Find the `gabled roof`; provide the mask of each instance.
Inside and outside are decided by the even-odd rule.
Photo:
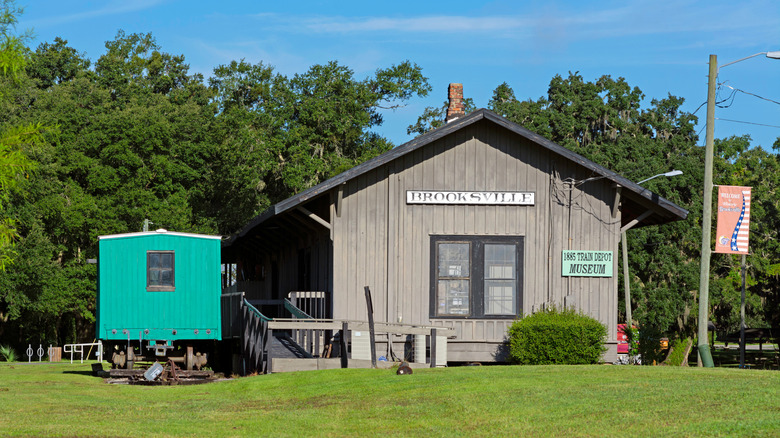
[[[427,145],[452,133],[483,120],[489,121],[533,142],[555,154],[580,165],[597,175],[611,181],[617,186],[621,187],[622,204],[621,213],[623,226],[637,219],[636,227],[661,224],[678,220],[683,220],[688,216],[688,211],[612,171],[589,160],[537,134],[486,109],[480,109],[420,136],[389,151],[274,205],[252,220],[240,231],[224,242],[222,246],[230,246],[236,239],[245,235],[254,228],[270,219],[297,207],[326,193],[344,183]]]

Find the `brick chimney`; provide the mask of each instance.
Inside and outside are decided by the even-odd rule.
[[[450,83],[448,90],[449,105],[447,111],[445,122],[448,123],[460,117],[465,116],[463,101],[463,85],[459,83]]]

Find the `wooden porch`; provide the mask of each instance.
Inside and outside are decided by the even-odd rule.
[[[240,349],[236,372],[243,375],[249,374],[341,368],[389,368],[401,361],[407,361],[412,368],[446,366],[447,338],[455,336],[455,331],[449,328],[380,322],[352,320],[341,320],[313,317],[294,304],[290,299],[278,300],[247,300],[242,291],[222,295],[223,340],[232,339],[239,342]],[[323,309],[312,296],[307,296],[309,310]],[[287,317],[267,317],[258,308],[271,309],[276,316],[286,311]],[[300,307],[308,307],[299,301]],[[401,346],[396,353],[396,346]]]

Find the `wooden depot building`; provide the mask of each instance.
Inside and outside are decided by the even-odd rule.
[[[484,108],[464,116],[462,112],[462,86],[451,84],[447,124],[277,204],[252,220],[239,232],[223,242],[223,263],[236,265],[238,282],[231,287],[254,300],[282,299],[302,291],[318,291],[325,304],[317,317],[365,322],[368,311],[363,287],[370,286],[375,321],[453,328],[455,334],[447,340],[447,361],[456,362],[505,360],[507,330],[514,320],[548,306],[571,306],[601,321],[608,328],[606,362],[616,359],[618,297],[617,258],[621,230],[686,219],[687,211],[621,176]]]

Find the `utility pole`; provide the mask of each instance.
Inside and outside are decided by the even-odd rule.
[[[709,73],[706,124],[705,163],[702,230],[702,242],[700,275],[698,326],[698,346],[699,366],[714,367],[708,341],[708,323],[709,319],[708,306],[709,277],[711,253],[711,238],[712,194],[713,184],[712,180],[714,145],[714,122],[716,85],[718,70],[716,55],[709,55]]]
[[[699,366],[713,367],[714,366],[708,342],[708,324],[709,320],[708,305],[709,278],[711,251],[711,240],[712,192],[713,185],[712,176],[714,149],[714,118],[717,78],[719,69],[763,54],[769,59],[780,59],[780,51],[771,51],[767,52],[761,52],[724,64],[718,67],[716,55],[709,55],[709,72],[706,125],[705,166],[702,229],[702,249],[700,273],[698,339]]]

